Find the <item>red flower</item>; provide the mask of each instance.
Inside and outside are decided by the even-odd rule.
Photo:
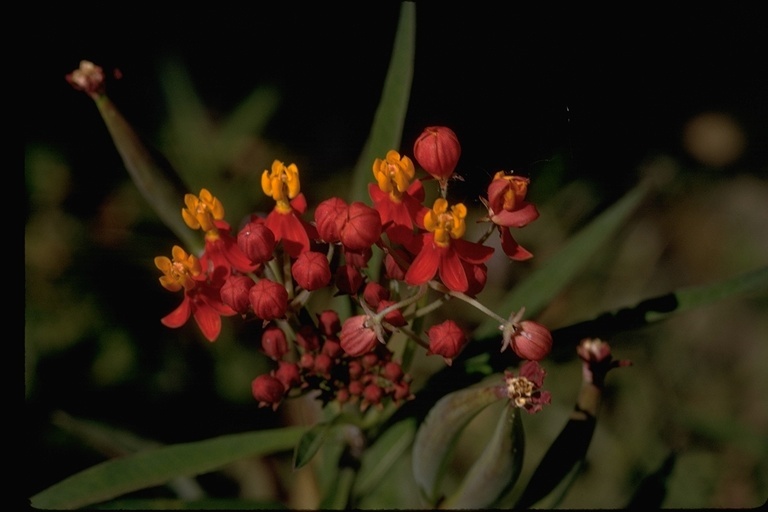
[[[520,358],[536,361],[544,359],[551,351],[553,340],[551,332],[542,324],[532,321],[520,321],[524,312],[524,307],[521,310],[509,316],[510,318],[503,328],[503,341],[501,349],[502,353],[509,345]]]
[[[206,282],[198,282],[196,286],[190,289],[186,289],[183,301],[176,309],[161,319],[163,324],[171,328],[178,328],[185,324],[188,320],[192,316],[205,337],[212,342],[216,340],[221,330],[221,316],[231,316],[237,314],[235,310],[222,302],[220,296],[220,286],[214,286]]]
[[[453,360],[461,351],[468,341],[466,335],[454,320],[447,320],[439,324],[434,325],[428,330],[427,335],[429,339],[429,349],[427,355],[436,354],[442,356],[445,362],[450,366]]]
[[[439,272],[440,280],[451,290],[465,292],[470,289],[470,279],[466,270],[470,270],[470,276],[474,278],[472,266],[484,263],[493,254],[493,248],[484,245],[466,241],[461,238],[465,231],[466,207],[461,203],[453,206],[449,213],[447,200],[439,198],[435,201],[433,209],[426,214],[424,220],[425,227],[429,232],[424,235],[421,249],[405,274],[405,281],[411,285],[419,285],[430,281]]]
[[[249,294],[250,302],[256,316],[265,321],[269,321],[280,318],[284,318],[288,308],[288,294],[284,286],[265,278],[260,280],[251,287]]]
[[[381,218],[382,225],[386,227],[390,224],[404,226],[409,229],[413,227],[423,208],[422,203],[425,195],[423,187],[419,180],[413,181],[415,174],[415,169],[411,160],[407,156],[403,156],[391,149],[387,154],[385,159],[375,159],[373,166],[373,175],[377,182],[369,185],[369,194]]]
[[[443,181],[447,180],[454,172],[461,154],[461,146],[455,133],[449,128],[442,126],[432,126],[426,128],[414,143],[414,157],[421,167],[436,179]]]
[[[539,213],[534,204],[525,201],[529,179],[514,175],[508,175],[499,170],[495,175],[488,188],[488,199],[481,198],[488,210],[488,215],[484,220],[490,221],[497,225],[501,238],[502,249],[510,259],[521,261],[530,259],[533,255],[517,243],[511,233],[510,227],[521,228],[539,217]]]
[[[310,291],[325,287],[331,280],[332,275],[328,260],[325,255],[318,252],[308,251],[301,254],[293,264],[291,270],[292,276],[301,287]]]
[[[515,377],[513,373],[509,371],[505,371],[505,378],[507,397],[513,402],[516,407],[522,408],[532,414],[541,410],[543,406],[551,402],[551,393],[540,389],[543,384],[544,378],[546,374],[545,370],[535,361],[526,361],[520,369],[519,376]]]

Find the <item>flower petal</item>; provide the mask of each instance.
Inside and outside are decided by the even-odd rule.
[[[431,233],[424,236],[424,242],[422,248],[408,269],[405,275],[405,281],[410,285],[420,285],[425,283],[432,279],[437,272],[440,261],[440,250],[434,246]]]
[[[171,328],[178,328],[185,324],[189,318],[192,310],[190,297],[185,294],[183,301],[176,309],[161,319],[162,324]]]
[[[450,247],[442,254],[439,268],[440,278],[445,285],[453,291],[464,292],[468,289],[469,283],[463,266],[459,256],[453,248]]]

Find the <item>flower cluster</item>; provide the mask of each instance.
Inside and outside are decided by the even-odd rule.
[[[401,333],[450,365],[469,340],[465,332],[454,320],[446,320],[419,333],[412,330],[412,321],[454,298],[469,302],[499,320],[503,336],[502,351],[509,347],[523,360],[540,360],[547,356],[553,343],[550,332],[538,322],[522,321],[522,310],[505,321],[476,300],[488,280],[486,263],[495,250],[484,243],[491,234],[498,231],[502,248],[510,260],[525,260],[532,254],[515,242],[510,228],[521,228],[539,216],[535,206],[525,200],[529,179],[499,171],[481,199],[488,213],[479,219],[490,224],[487,233],[478,241],[466,240],[468,209],[464,203],[448,201],[446,191],[462,152],[457,135],[447,127],[428,127],[413,145],[415,162],[429,175],[419,180],[414,160],[392,149],[372,163],[372,181],[368,188],[371,204],[332,197],[319,203],[311,213],[301,187],[299,167],[276,160],[261,176],[262,192],[275,202],[268,215],[253,214],[236,234],[225,220],[224,206],[207,188],[185,196],[181,216],[188,227],[204,233],[205,249],[199,256],[189,255],[180,247],[173,247],[172,258],[160,256],[154,261],[163,274],[159,282],[170,291],[184,291],[182,305],[161,320],[169,327],[180,327],[192,316],[208,340],[217,340],[221,327],[221,317],[237,315],[261,321],[261,350],[275,362],[274,370],[253,380],[253,394],[261,406],[277,408],[285,397],[314,390],[322,401],[357,402],[362,410],[390,399],[397,402],[410,397],[408,378],[387,345],[394,333]],[[348,295],[358,310],[342,320],[336,311],[326,310],[311,318],[306,305],[313,291],[330,288],[334,295]],[[425,205],[425,182],[436,179],[441,196]],[[382,252],[382,267],[373,273],[368,267],[375,250]]]

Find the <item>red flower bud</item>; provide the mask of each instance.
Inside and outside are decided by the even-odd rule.
[[[298,364],[285,361],[279,361],[279,367],[273,372],[275,377],[282,383],[286,390],[290,390],[292,388],[301,384],[301,379]]]
[[[321,353],[326,354],[333,359],[339,358],[343,353],[340,343],[337,339],[331,338],[327,338],[323,344],[322,348]]]
[[[346,264],[357,269],[361,269],[366,267],[372,255],[372,251],[370,247],[364,249],[359,251],[354,251],[344,247],[343,250],[344,258]]]
[[[262,349],[265,354],[274,360],[280,360],[288,351],[288,345],[284,331],[277,326],[270,326],[262,333],[261,342]]]
[[[369,384],[364,388],[363,393],[364,402],[366,402],[369,404],[379,404],[381,401],[384,395],[382,388],[380,386],[373,384]]]
[[[353,357],[361,356],[370,352],[376,347],[378,340],[373,329],[365,324],[368,319],[367,315],[358,315],[349,318],[344,322],[339,336],[342,349],[349,355]]]
[[[390,295],[389,290],[377,282],[371,281],[366,284],[363,293],[363,297],[367,304],[373,308],[377,308],[381,300],[389,299]]]
[[[250,302],[256,316],[266,321],[269,321],[280,318],[284,318],[288,307],[288,295],[284,286],[265,278],[260,280],[251,287],[249,294]]]
[[[523,321],[519,323],[519,328],[513,338],[511,345],[513,350],[520,358],[533,361],[538,361],[544,359],[551,351],[553,340],[551,332],[545,326],[533,321]]]
[[[406,325],[407,323],[402,313],[399,309],[394,309],[385,315],[384,320],[391,324],[392,326],[399,327]],[[377,313],[396,303],[388,300],[381,300],[377,308]]]
[[[320,339],[316,330],[312,325],[303,325],[296,334],[296,341],[301,347],[309,351],[317,350],[320,346]]]
[[[429,340],[429,346],[428,355],[434,354],[441,355],[444,359],[447,365],[451,365],[453,358],[457,356],[468,341],[466,335],[454,320],[447,320],[430,328],[427,333]]]
[[[339,291],[343,294],[355,295],[363,284],[363,277],[358,269],[350,265],[340,265],[337,269],[335,277],[335,284]]]
[[[281,381],[274,376],[265,374],[259,376],[252,381],[252,393],[254,397],[259,403],[259,407],[271,406],[275,410],[277,409],[284,396],[286,389]]]
[[[314,215],[318,233],[321,239],[329,243],[336,243],[340,241],[340,232],[346,221],[348,206],[345,201],[337,197],[333,197],[322,202],[316,207]]]
[[[248,310],[250,306],[249,292],[251,287],[254,285],[254,281],[248,276],[231,274],[227,279],[220,290],[220,294],[222,302],[236,311],[241,314],[245,314]]]
[[[399,381],[403,378],[404,374],[402,368],[400,364],[393,361],[389,361],[391,362],[386,363],[383,370],[383,373],[386,378],[392,382],[395,383]]]
[[[425,129],[414,143],[414,157],[421,167],[436,179],[445,181],[453,174],[461,154],[461,146],[455,133],[449,128],[442,126],[433,126]]]
[[[333,310],[326,310],[317,315],[321,333],[325,336],[335,336],[341,329],[341,323],[337,312]]]
[[[341,243],[347,248],[354,251],[361,251],[370,248],[380,237],[382,228],[380,215],[378,211],[362,202],[357,201],[348,206],[347,219],[339,233]]]
[[[324,353],[320,353],[315,357],[314,366],[314,370],[316,374],[326,377],[330,377],[330,371],[334,364],[333,361],[329,355]]]
[[[276,241],[273,232],[265,225],[263,220],[256,218],[247,223],[238,233],[237,238],[238,246],[245,255],[254,263],[264,263],[272,259]]]
[[[319,289],[327,285],[331,279],[331,272],[329,263],[325,255],[318,252],[309,251],[300,254],[296,261],[293,263],[291,271],[293,277],[300,286],[305,289],[311,291]]]

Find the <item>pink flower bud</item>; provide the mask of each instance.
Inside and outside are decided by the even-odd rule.
[[[274,360],[280,360],[288,351],[288,345],[285,334],[279,327],[274,326],[270,326],[262,332],[261,343],[262,349],[265,354]]]
[[[373,329],[365,324],[368,319],[367,315],[358,315],[349,318],[344,322],[339,336],[342,349],[349,355],[353,357],[361,356],[370,352],[376,347],[378,340]]]
[[[293,263],[291,271],[293,277],[300,286],[305,289],[311,291],[319,289],[327,285],[331,279],[331,272],[329,263],[325,255],[318,252],[309,251],[300,254],[296,261]]]
[[[340,232],[346,221],[348,206],[345,201],[337,197],[333,197],[322,202],[316,207],[314,216],[318,233],[321,239],[329,243],[338,243],[340,240]]]
[[[455,133],[449,128],[442,126],[433,126],[426,128],[414,143],[414,157],[421,167],[436,179],[445,181],[453,174],[461,154],[461,146]]]
[[[281,381],[272,375],[265,374],[259,376],[252,381],[252,393],[254,397],[259,403],[259,407],[271,406],[275,410],[277,409],[284,396],[286,389]]]
[[[520,358],[535,361],[543,360],[550,353],[553,342],[551,332],[541,324],[533,321],[523,321],[519,323],[519,328],[513,338],[511,345],[513,350]]]
[[[227,279],[220,290],[220,294],[222,302],[240,314],[245,314],[248,310],[250,306],[249,292],[251,287],[254,285],[254,281],[248,276],[231,274]]]
[[[447,364],[451,365],[453,358],[457,356],[468,341],[465,332],[452,320],[447,320],[430,328],[427,333],[429,340],[429,346],[428,355],[435,354],[442,356]]]
[[[378,211],[362,202],[357,201],[349,205],[346,222],[341,229],[339,234],[341,243],[347,248],[353,251],[361,251],[370,248],[380,237],[382,228],[380,215]]]
[[[269,321],[280,318],[284,318],[288,307],[288,295],[284,286],[265,278],[260,280],[251,287],[249,294],[251,305],[256,316],[266,321]]]
[[[254,263],[265,263],[273,258],[273,253],[276,243],[274,233],[265,225],[263,220],[255,217],[238,232],[237,239],[238,246],[245,255]]]
[[[331,338],[327,338],[323,344],[322,348],[321,353],[326,354],[333,359],[339,358],[343,353],[340,343],[337,339]]]

